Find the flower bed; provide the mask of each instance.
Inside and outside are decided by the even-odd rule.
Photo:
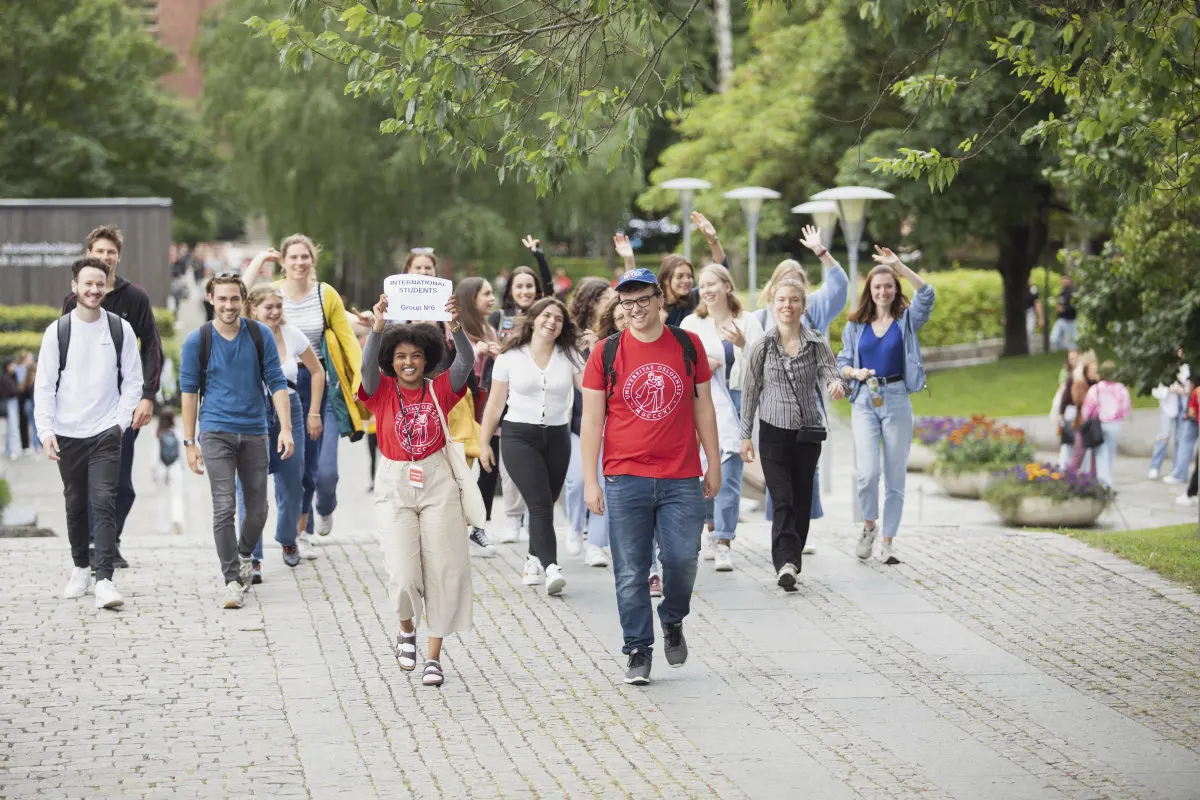
[[[983,499],[989,503],[1008,524],[1062,527],[1081,527],[1093,524],[1115,497],[1113,490],[1101,483],[1092,474],[1057,468],[1055,464],[1031,462],[1010,468],[993,476],[983,494]]]
[[[920,417],[915,420],[912,444],[910,448],[907,472],[926,472],[932,468],[936,460],[935,445],[969,420],[955,417]]]
[[[1033,446],[1023,430],[1011,427],[982,416],[976,416],[951,429],[936,445],[937,459],[932,470],[940,485],[950,496],[977,499],[981,496],[991,474],[1031,460],[1034,452]]]

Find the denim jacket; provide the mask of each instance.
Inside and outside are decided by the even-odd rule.
[[[910,394],[925,388],[926,378],[917,332],[929,319],[933,310],[936,294],[932,285],[927,283],[914,294],[911,304],[904,312],[900,321],[904,348],[904,384]],[[864,323],[847,322],[843,332],[843,347],[836,360],[840,370],[848,366],[858,370],[861,366],[859,343],[864,327]],[[861,382],[847,378],[850,387],[849,398],[853,403],[861,387]]]

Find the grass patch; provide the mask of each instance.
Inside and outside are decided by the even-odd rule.
[[[967,416],[983,414],[993,418],[1048,414],[1057,386],[1058,373],[1064,362],[1065,354],[1052,353],[1005,358],[992,363],[927,373],[928,390],[911,395],[915,415],[921,416]],[[1152,397],[1133,397],[1133,408],[1152,408],[1158,405]]]
[[[1157,572],[1165,577],[1183,584],[1194,591],[1200,592],[1200,538],[1197,534],[1197,524],[1188,524],[1121,532],[1065,531],[1072,537],[1087,544],[1113,553]]]

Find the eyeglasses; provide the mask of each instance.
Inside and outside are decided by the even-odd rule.
[[[649,295],[632,299],[623,299],[618,302],[622,308],[628,311],[636,307],[645,308],[659,295],[656,293]]]
[[[415,255],[434,255],[434,248],[424,247],[419,247],[417,248],[412,248],[409,252]]]

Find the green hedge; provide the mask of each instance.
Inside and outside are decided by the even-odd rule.
[[[930,347],[974,342],[978,339],[1003,338],[1003,286],[1000,274],[993,270],[955,270],[924,275],[936,289],[937,297],[932,317],[919,333],[922,346]],[[1054,306],[1052,299],[1057,296],[1061,285],[1060,275],[1050,272],[1050,302],[1043,298],[1043,306],[1048,326],[1054,323]],[[846,318],[844,313],[833,322],[830,332],[835,351],[839,348]],[[1035,268],[1032,277],[1040,293],[1043,289],[1044,268]],[[852,306],[857,302],[858,294],[854,293],[851,299]],[[905,292],[911,296],[910,286],[905,285]]]
[[[25,305],[0,306],[0,333],[17,332],[21,331],[43,333],[48,326],[61,316],[60,309],[55,306],[26,304]],[[175,330],[175,314],[167,308],[155,308],[153,312],[161,336],[172,336]]]
[[[0,359],[14,358],[23,351],[28,351],[37,354],[40,349],[43,332],[23,331],[12,331],[8,332],[0,332]],[[179,364],[182,341],[176,337],[162,337],[164,355],[173,359],[175,364]]]

